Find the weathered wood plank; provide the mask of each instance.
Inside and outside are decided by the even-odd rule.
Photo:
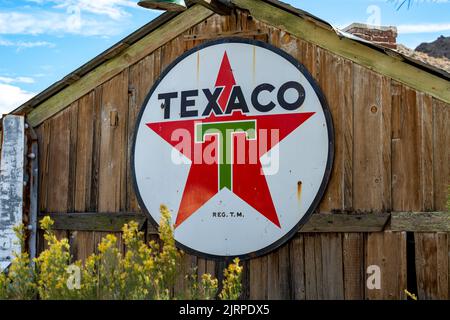
[[[250,260],[250,300],[263,300],[267,299],[268,295],[268,260],[267,256],[263,256],[255,259]]]
[[[76,102],[68,109],[70,112],[70,141],[69,158],[77,161],[70,161],[69,167],[68,190],[68,198],[67,211],[72,212],[72,211],[83,212],[88,210],[90,204],[91,190],[92,155],[94,119],[94,93],[93,91]],[[81,230],[70,232],[70,224],[67,230],[67,234],[71,248],[71,254],[74,260],[84,260],[94,252],[94,236],[93,232],[85,232]],[[63,228],[60,232],[66,232]]]
[[[141,229],[146,221],[146,217],[142,214],[126,213],[51,213],[40,215],[40,218],[48,215],[55,223],[52,229],[59,230],[82,231],[93,231],[116,232],[121,231],[123,225],[132,221],[136,221]]]
[[[440,299],[445,300],[449,300],[449,264],[449,254],[448,233],[415,233],[414,235],[416,244],[415,249],[417,282],[419,299],[424,300],[435,300]]]
[[[450,267],[448,263],[450,253],[448,249],[450,240],[449,237],[449,233],[436,233],[437,251],[437,280],[438,284],[437,293],[438,299],[445,300],[449,300],[450,298],[449,292],[450,292],[449,282],[450,280],[449,269]]]
[[[380,214],[365,214],[361,215],[357,214],[313,214],[310,219],[300,230],[301,233],[322,232],[378,232],[384,230],[386,224],[389,218],[389,214],[385,213]]]
[[[39,191],[38,195],[39,209],[41,211],[45,211],[47,206],[47,196],[48,174],[49,156],[50,134],[50,124],[48,120],[36,129],[36,132],[38,137],[39,149]]]
[[[392,80],[387,77],[382,77],[380,101],[379,104],[381,107],[380,131],[381,149],[381,165],[378,169],[381,173],[381,202],[382,210],[392,211],[392,142],[391,138],[392,128],[392,124],[391,119],[392,115],[391,96],[391,86]],[[371,113],[375,113],[372,107],[371,108]],[[372,140],[368,140],[372,144]],[[375,178],[375,184],[377,181]]]
[[[240,24],[239,22],[240,18],[241,12],[237,10],[236,10],[231,14],[224,17],[229,27],[230,32],[232,30],[241,31]]]
[[[282,292],[279,279],[281,274],[279,268],[279,251],[274,251],[267,256],[267,262],[268,260],[267,269],[267,299],[272,300],[282,300]]]
[[[206,273],[206,260],[202,258],[197,258],[197,272],[198,280],[201,281],[201,276]]]
[[[316,81],[320,80],[319,79],[319,78],[316,71],[317,67],[317,46],[308,42],[298,39],[296,40],[299,42],[299,46],[300,50],[296,56],[299,61],[304,65]]]
[[[337,233],[321,234],[322,263],[323,293],[323,299],[328,300],[344,300],[344,283],[343,260],[342,239],[342,235]]]
[[[93,99],[93,114],[92,163],[90,187],[91,191],[89,209],[101,212],[118,212],[125,209],[126,171],[126,130],[128,114],[128,70],[118,75],[100,87],[95,89]],[[96,250],[102,238],[106,236],[106,232],[93,232],[92,234],[86,233],[80,234],[78,246],[87,248],[79,254],[87,254],[92,247]],[[119,231],[125,222],[112,219],[116,226],[107,232]],[[119,249],[123,251],[122,237],[120,233],[116,233]],[[84,231],[95,231],[97,228],[90,228]]]
[[[429,212],[421,213],[401,212],[397,213],[391,213],[391,220],[390,229],[393,231],[425,232],[450,232],[450,213],[446,212]]]
[[[211,274],[214,278],[216,275],[216,262],[212,260],[206,260],[206,272],[207,274]]]
[[[323,264],[322,255],[322,246],[321,235],[319,234],[315,234],[314,237],[314,244],[313,248],[314,252],[314,258],[313,262],[316,269],[316,277],[315,281],[317,293],[317,299],[322,300],[325,298],[324,289],[323,269],[324,269],[322,262]]]
[[[205,258],[195,257],[197,258],[193,261],[196,262],[196,267],[194,264],[193,268],[197,267],[197,276],[198,282],[202,282],[202,276],[205,274],[209,274],[214,277],[216,277],[216,262],[212,260],[204,259]],[[248,270],[244,270],[245,273]]]
[[[104,63],[62,91],[45,101],[28,114],[28,121],[32,126],[36,126],[65,108],[70,104],[88,93],[103,83],[109,80],[120,73],[126,68],[142,59],[158,48],[169,40],[179,35],[191,27],[212,15],[212,11],[202,6],[196,5],[177,16],[124,51],[118,56]]]
[[[306,300],[305,289],[305,265],[304,244],[304,240],[303,235],[296,235],[290,243],[290,262],[292,294],[292,299],[299,300]]]
[[[391,97],[392,95],[391,104],[391,138],[393,142],[401,138],[402,122],[402,116],[401,118],[402,110],[402,84],[393,80],[391,83]],[[393,176],[393,184],[395,181],[395,176]]]
[[[407,287],[406,274],[406,232],[395,232],[387,231],[380,233],[372,233],[367,235],[366,249],[365,270],[370,266],[374,265],[379,267],[381,272],[381,289],[370,289],[366,288],[365,297],[370,300],[377,299],[393,300],[406,299],[404,291]]]
[[[35,129],[38,138],[39,148],[39,181],[38,204],[38,210],[42,212],[46,211],[47,203],[48,168],[49,162],[48,158],[49,158],[50,131],[50,124],[48,120]],[[37,253],[44,251],[44,241],[43,232],[39,231],[37,235]],[[38,222],[39,225],[39,219]]]
[[[189,279],[186,279],[185,275],[193,275],[198,264],[197,257],[191,255],[185,254],[181,259],[177,267],[177,275],[175,280],[174,289],[174,294],[177,299],[191,299],[190,294]]]
[[[390,56],[349,39],[339,37],[334,30],[300,17],[262,1],[254,0],[232,0],[232,2],[241,8],[247,9],[254,18],[286,31],[300,38],[317,45],[334,53],[377,72],[408,85],[413,88],[429,94],[437,98],[450,103],[450,85],[448,81],[406,63],[399,58]]]
[[[2,120],[3,135],[1,143],[2,147],[1,151],[0,176],[0,272],[7,268],[13,260],[14,253],[20,253],[22,249],[13,229],[22,223],[23,207],[24,196],[23,192],[24,172],[24,160],[26,150],[25,141],[25,121],[23,116],[19,116],[7,115]]]
[[[448,298],[449,300],[450,298],[450,254],[449,255],[448,253],[450,253],[450,237],[450,233],[447,233],[447,265],[448,267],[447,274],[448,280],[447,284],[448,292],[447,290]],[[445,259],[445,255],[443,258]]]
[[[268,264],[267,271],[268,281],[267,294],[268,292],[267,298],[270,300],[283,300],[290,299],[290,292],[289,281],[290,277],[289,262],[289,245],[285,245],[276,251],[271,253],[267,256]]]
[[[125,210],[126,194],[127,135],[128,105],[128,72],[123,72],[105,84],[103,88],[101,119],[100,165],[99,170],[99,200],[98,210],[101,212],[116,212]]]
[[[69,175],[70,161],[70,139],[71,135],[70,131],[71,115],[70,108],[65,110],[57,116],[51,119],[50,124],[50,139],[48,161],[47,201],[47,204],[45,210],[52,213],[67,212],[68,198]]]
[[[422,157],[421,152],[421,128],[422,124],[420,116],[420,112],[422,112],[422,106],[417,104],[418,99],[416,91],[409,89],[402,85],[402,98],[399,110],[399,137],[392,142],[392,163],[393,183],[392,187],[393,197],[393,210],[400,211],[422,211],[421,190],[423,186],[421,182],[420,163]]]
[[[70,135],[69,155],[69,159],[74,159],[77,157],[78,129],[78,118],[79,102],[81,101],[77,101],[68,108],[70,114],[70,121],[69,125]],[[67,211],[75,211],[76,184],[77,173],[76,175],[77,164],[76,161],[70,161],[69,164],[68,183],[68,187],[67,194],[68,192],[67,207]]]
[[[49,165],[48,172],[47,203],[46,209],[50,212],[67,212],[70,200],[69,197],[69,184],[71,161],[71,139],[73,136],[71,129],[72,120],[74,115],[71,109],[77,108],[78,102],[73,102],[70,107],[62,112],[57,116],[51,119],[49,128],[50,132],[49,156],[48,165]],[[61,231],[55,234],[61,238],[67,238],[67,232]]]
[[[331,176],[324,196],[320,204],[319,211],[330,212],[334,210],[342,210],[343,199],[342,190],[343,192],[342,155],[340,152],[342,149],[342,129],[340,105],[338,98],[341,94],[340,89],[335,84],[338,78],[338,66],[337,57],[329,55],[326,50],[316,47],[316,72],[318,76],[318,83],[326,98],[332,116],[335,133],[335,153]],[[326,74],[328,76],[322,76]]]
[[[70,233],[70,238],[71,254],[76,262],[78,260],[84,261],[92,254],[95,252],[94,236],[94,232],[76,231]]]
[[[384,245],[383,241],[384,239],[384,233],[374,233],[367,235],[367,238],[365,252],[365,270],[368,270],[368,267],[372,266],[376,266],[380,268],[381,283],[380,288],[369,288],[365,285],[365,295],[366,299],[376,300],[377,299],[382,299],[386,296],[382,294],[386,290],[383,285],[384,276],[387,271],[383,267],[382,263],[386,263],[383,253],[383,249]],[[391,263],[391,261],[388,262]]]
[[[354,65],[354,134],[353,192],[353,206],[361,210],[368,210],[382,212],[391,208],[391,181],[390,177],[391,167],[390,163],[391,142],[390,137],[391,133],[390,122],[391,106],[390,83],[388,79],[358,65]]]
[[[341,113],[341,120],[342,124],[341,126],[343,138],[342,149],[343,150],[339,151],[342,155],[343,163],[343,210],[353,210],[354,205],[353,194],[353,169],[354,161],[353,157],[354,141],[354,103],[353,99],[354,95],[353,90],[353,70],[351,62],[343,59],[342,63],[341,76],[342,86],[345,92],[342,96],[341,101],[343,111]]]
[[[94,106],[95,96],[93,91],[79,100],[78,113],[77,144],[77,151],[75,156],[76,160],[75,196],[75,203],[74,210],[77,212],[82,212],[88,210],[90,205],[91,199],[92,166],[94,130]]]
[[[450,232],[450,215],[445,212],[438,212],[414,213],[410,212],[408,213],[376,214],[315,214],[299,232],[300,234],[317,233],[350,233],[379,232],[387,229],[393,231],[424,232]],[[65,219],[65,214],[50,214],[57,221],[58,229],[77,230],[71,223],[84,225],[83,230],[97,230],[97,216],[102,217],[107,213],[91,213],[68,213],[70,220]],[[143,213],[137,212],[117,212],[108,214],[128,217],[139,221],[148,219]],[[157,230],[150,224],[148,230],[149,234],[155,234]],[[120,228],[114,230],[112,226],[108,226],[108,231],[120,231]],[[391,217],[390,224],[387,223]]]
[[[101,106],[98,100],[98,108],[96,108],[96,92],[92,91],[79,100],[78,109],[77,141],[76,146],[77,151],[75,156],[76,160],[75,179],[75,200],[74,208],[75,212],[85,212],[91,210],[95,210],[96,206],[92,206],[92,203],[98,201],[93,199],[97,194],[97,192],[92,192],[94,178],[93,167],[95,145],[99,143],[99,139],[95,136],[96,129],[99,129],[96,110]],[[95,241],[94,232],[80,229],[70,233],[71,253],[75,259],[84,260],[95,251]]]
[[[130,67],[129,74],[129,101],[127,137],[127,142],[128,146],[127,151],[127,174],[126,209],[132,211],[140,211],[139,205],[135,194],[131,176],[131,152],[137,116],[151,87],[159,73],[155,73],[155,57],[158,52],[156,52],[143,59],[138,63]]]
[[[231,2],[223,2],[212,0],[191,0],[193,4],[194,3],[201,5],[220,15],[228,15],[232,14],[234,7]]]
[[[345,233],[343,236],[343,252],[344,282],[345,300],[364,300],[364,292],[365,284],[364,277],[365,273],[364,268],[364,235],[361,233]]]
[[[102,125],[102,107],[103,87],[101,86],[94,90],[93,122],[93,126],[92,167],[91,173],[90,194],[90,202],[88,207],[88,211],[98,211],[99,205],[99,182],[100,160],[101,133]]]
[[[320,81],[319,84],[327,100],[333,120],[335,139],[335,150],[334,163],[331,178],[327,187],[327,190],[320,205],[320,211],[325,212],[330,212],[334,210],[341,210],[350,209],[352,205],[352,167],[353,147],[352,143],[353,129],[353,69],[351,64],[340,57],[331,54],[327,51],[317,47],[317,54],[319,63],[316,66]],[[342,83],[342,86],[336,86],[337,82]]]
[[[314,300],[323,299],[322,265],[321,248],[321,242],[320,235],[314,234],[304,234],[305,266],[305,292],[306,300]]]
[[[242,290],[240,298],[240,300],[250,300],[250,261],[246,260],[248,261],[242,261],[241,264],[243,268],[242,277]]]
[[[208,32],[213,32],[209,29],[215,25],[213,23],[209,23],[210,21],[214,16],[211,17],[199,23],[188,31],[188,34],[204,34]],[[196,40],[188,41],[184,41],[187,50],[201,44],[204,40]]]
[[[421,211],[431,211],[435,210],[434,199],[434,190],[433,179],[434,175],[433,168],[433,129],[434,125],[433,112],[433,100],[431,96],[421,93],[419,93],[417,97],[417,105],[419,106],[421,114],[420,139],[420,155],[421,153],[420,162],[420,177],[421,185],[420,187]]]
[[[316,271],[314,264],[315,259],[314,246],[314,235],[306,234],[303,235],[304,239],[304,250],[305,282],[305,296],[306,300],[312,300],[317,299]]]
[[[275,35],[275,38],[276,42],[275,42],[277,47],[280,47],[280,30],[272,27],[266,24],[261,22],[254,19],[251,20],[251,23],[246,24],[248,28],[249,26],[249,31],[253,30],[254,31],[261,33],[256,35],[253,38],[256,40],[264,42],[270,43],[275,39],[273,39]]]
[[[434,174],[434,198],[435,210],[442,211],[450,210],[447,207],[447,200],[449,196],[450,176],[450,125],[449,127],[450,119],[450,104],[445,104],[433,98],[434,123],[433,140],[434,144],[433,148],[434,152],[433,160]]]

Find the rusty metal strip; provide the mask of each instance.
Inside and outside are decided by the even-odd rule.
[[[26,172],[27,179],[26,192],[27,201],[25,202],[27,214],[27,231],[28,249],[31,259],[36,258],[37,242],[38,198],[39,182],[39,165],[38,138],[33,128],[26,124],[26,139],[27,143]]]

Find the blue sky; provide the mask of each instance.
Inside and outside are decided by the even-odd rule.
[[[160,13],[138,7],[133,0],[0,0],[0,113],[7,113],[91,59],[138,28],[155,18]],[[411,8],[396,9],[396,0],[284,0],[292,5],[307,11],[342,28],[354,22],[399,26],[399,42],[413,48],[422,42],[432,41],[441,35],[450,36],[450,0],[415,0]]]

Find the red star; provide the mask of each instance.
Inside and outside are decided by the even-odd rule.
[[[204,143],[195,143],[194,135],[196,123],[222,122],[242,120],[256,120],[257,126],[257,140],[246,140],[244,134],[235,134],[232,144],[236,145],[239,138],[241,144],[245,142],[245,162],[235,151],[232,168],[232,192],[281,229],[281,227],[266,179],[259,159],[311,117],[315,113],[298,113],[278,115],[248,116],[238,111],[230,115],[217,117],[213,113],[205,119],[199,120],[187,120],[151,123],[146,125],[167,142],[174,147],[180,144],[180,141],[172,141],[172,134],[174,130],[179,129],[187,130],[192,138],[190,144],[190,148],[185,148],[179,151],[192,161],[190,171],[187,179],[175,225],[179,226],[208,201],[219,192],[217,153],[213,153],[216,161],[212,164],[205,163],[202,159],[204,152],[208,150],[217,150],[218,144],[215,136],[207,136]],[[225,51],[215,87],[224,87],[218,102],[220,107],[225,110],[232,88],[236,84],[228,57]],[[270,134],[274,129],[278,131],[279,137],[273,143]],[[259,139],[267,139],[267,147],[260,149]],[[250,150],[257,150],[258,155],[255,160],[250,159]]]

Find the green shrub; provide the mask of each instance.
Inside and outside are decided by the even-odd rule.
[[[30,262],[30,257],[28,253],[24,252],[19,254],[15,252],[15,257],[9,269],[7,277],[4,273],[0,273],[0,299],[6,299],[25,300],[34,299],[37,295],[37,286],[35,282],[34,271]],[[15,228],[15,232],[19,240],[22,248],[25,244],[24,228],[21,226]]]
[[[40,223],[45,233],[44,237],[49,247],[31,262],[28,253],[17,254],[7,274],[0,274],[0,299],[72,299],[145,300],[164,300],[184,298],[203,300],[213,299],[217,296],[221,299],[238,299],[241,292],[241,279],[242,269],[237,258],[224,272],[223,290],[218,294],[218,280],[208,274],[203,274],[199,280],[193,270],[184,278],[188,281],[187,292],[175,294],[174,288],[180,271],[180,261],[184,253],[176,248],[169,209],[161,205],[162,218],[159,229],[159,242],[152,241],[147,244],[144,240],[144,234],[138,230],[138,224],[132,221],[122,228],[125,248],[125,255],[119,250],[117,238],[111,234],[102,239],[98,247],[98,253],[90,256],[83,262],[77,261],[73,264],[68,239],[58,239],[51,229],[53,222],[49,217],[45,217]],[[74,267],[80,271],[79,285],[68,286],[74,279],[71,271]],[[23,228],[18,228],[17,232],[24,245]]]

